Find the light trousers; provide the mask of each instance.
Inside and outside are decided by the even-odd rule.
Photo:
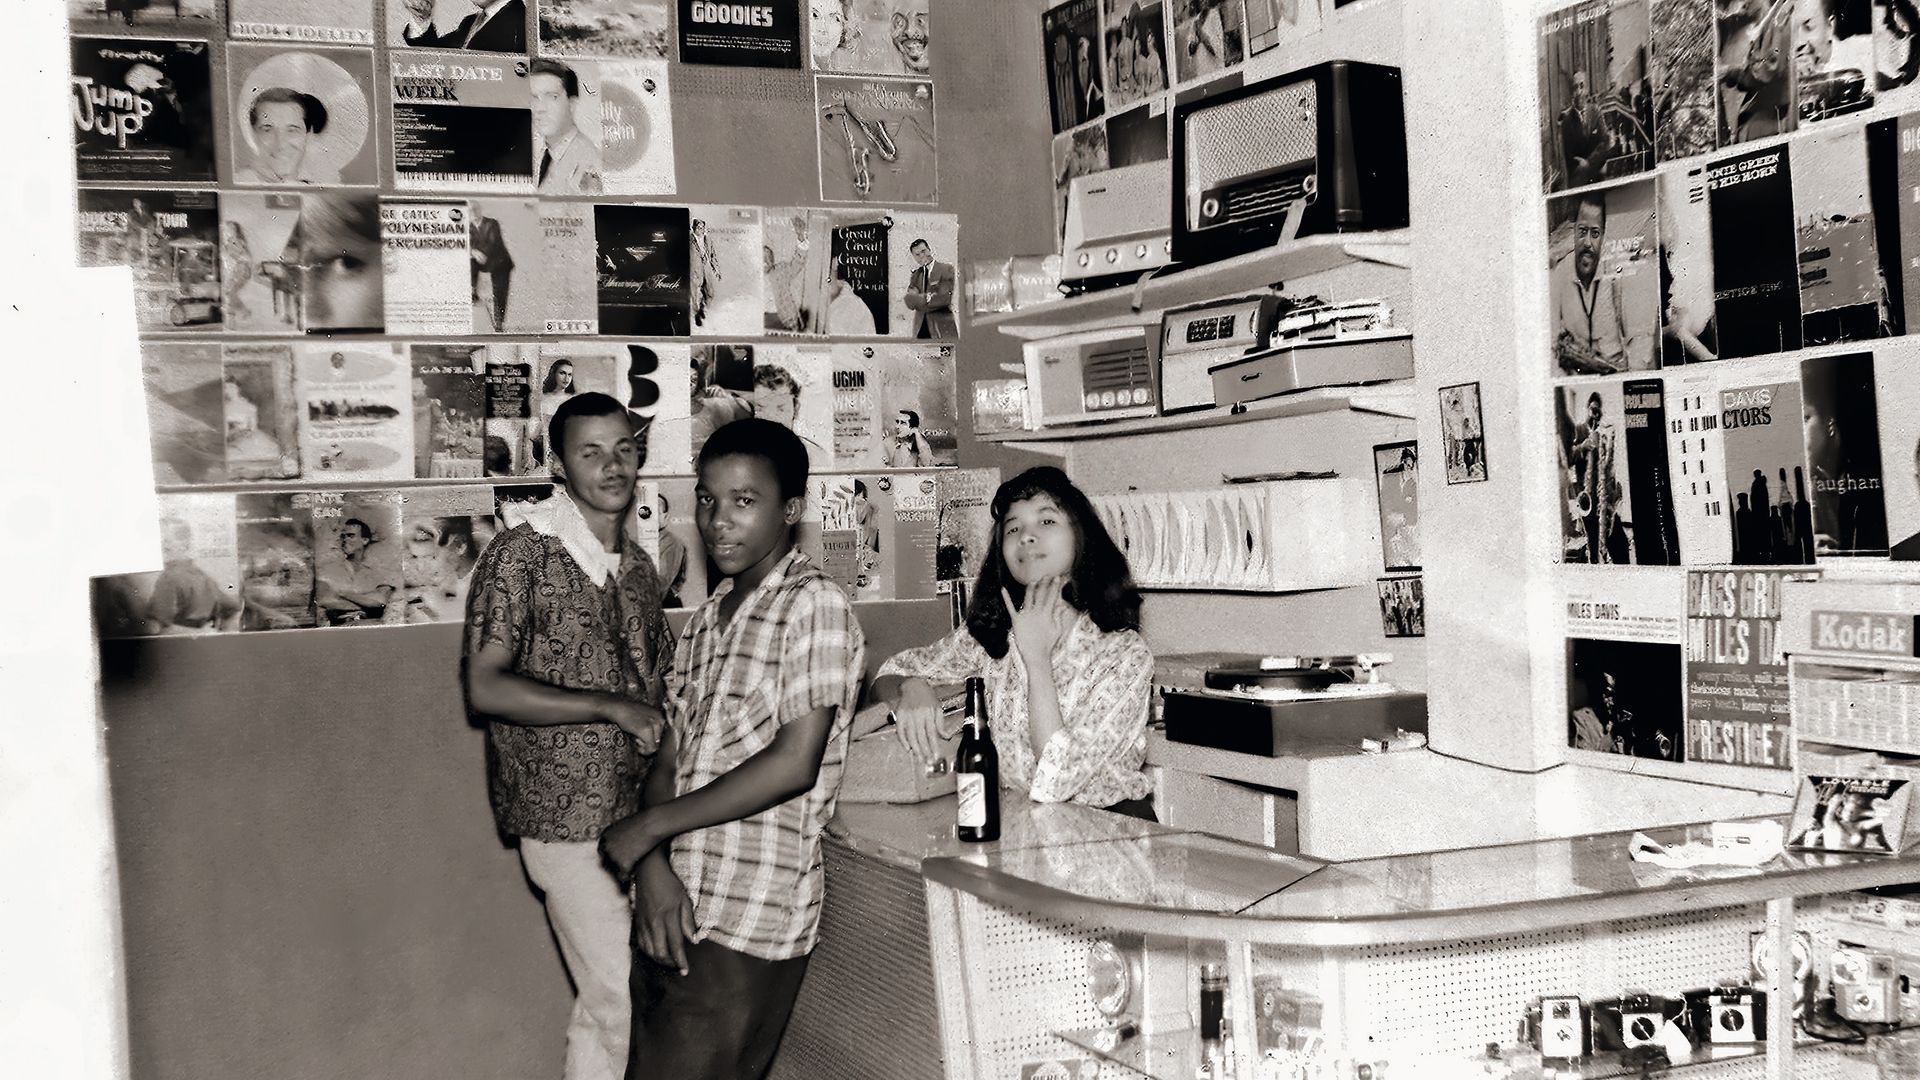
[[[631,1020],[629,988],[632,911],[629,897],[602,862],[596,842],[549,842],[520,838],[520,853],[530,880],[545,893],[546,912],[577,994],[568,1027],[564,1080],[619,1080],[626,1074]]]

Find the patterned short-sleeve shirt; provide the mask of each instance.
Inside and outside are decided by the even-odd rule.
[[[676,796],[701,788],[766,748],[784,725],[824,706],[835,710],[817,777],[812,789],[756,815],[683,834],[672,840],[671,861],[692,899],[696,924],[713,940],[733,950],[767,960],[789,959],[812,951],[824,892],[822,837],[835,806],[846,760],[848,732],[864,665],[864,639],[846,595],[796,550],[747,596],[723,629],[718,607],[734,583],[725,581],[689,620],[675,652],[666,717],[677,739]]]
[[[651,558],[629,542],[616,574],[596,586],[558,540],[522,524],[497,535],[476,564],[469,596],[463,656],[470,658],[489,642],[498,642],[512,654],[512,673],[565,689],[612,693],[658,705],[664,699],[666,671],[672,656],[672,638],[661,605],[661,587]],[[613,723],[534,726],[491,720],[488,725],[489,791],[497,825],[503,833],[545,841],[592,841],[607,826],[637,811],[645,764],[631,737]]]
[[[1099,808],[1148,795],[1153,785],[1143,769],[1152,690],[1153,655],[1136,630],[1104,632],[1083,612],[1052,652],[1051,667],[1063,723],[1038,755],[1031,748],[1027,700],[1027,672],[1017,649],[1010,644],[1005,657],[992,658],[964,625],[928,646],[905,650],[883,662],[877,674],[921,677],[931,681],[955,682],[973,675],[985,679],[989,721],[1001,764],[1003,782],[1024,789],[1037,802],[1073,802]]]

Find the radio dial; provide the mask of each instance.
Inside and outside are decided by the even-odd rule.
[[[1217,197],[1209,196],[1202,201],[1201,214],[1203,220],[1209,220],[1218,217],[1220,210],[1220,204]]]

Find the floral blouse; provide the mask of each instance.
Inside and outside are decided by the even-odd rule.
[[[989,721],[1000,760],[1003,782],[1026,790],[1035,802],[1072,802],[1098,807],[1147,796],[1153,785],[1143,770],[1154,659],[1138,631],[1102,632],[1084,611],[1054,650],[1051,663],[1063,724],[1036,758],[1029,737],[1026,669],[1011,641],[1006,657],[994,660],[963,625],[933,644],[903,651],[884,662],[877,674],[917,677],[933,682],[956,682],[970,675],[986,680]]]

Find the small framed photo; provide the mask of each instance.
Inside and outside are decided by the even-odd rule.
[[[1389,638],[1402,637],[1424,637],[1424,607],[1423,580],[1421,576],[1379,578],[1377,584],[1384,635]]]
[[[1380,523],[1384,568],[1387,572],[1416,571],[1421,568],[1419,530],[1418,485],[1419,462],[1417,442],[1408,441],[1374,446],[1373,451],[1378,494]]]
[[[1484,432],[1479,383],[1473,382],[1444,387],[1439,390],[1446,478],[1448,485],[1488,480]]]

